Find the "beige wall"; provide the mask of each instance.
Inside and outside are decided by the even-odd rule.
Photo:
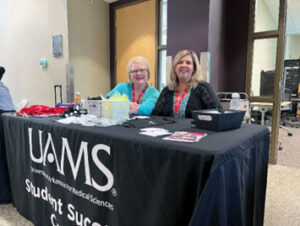
[[[300,59],[300,35],[298,34],[294,34],[296,35],[288,35],[286,38],[286,45],[285,50],[286,48],[285,55],[285,59]]]
[[[61,84],[65,87],[65,70],[68,59],[68,41],[66,0],[45,0],[41,1],[31,0],[10,0],[8,1],[1,1],[0,14],[0,64],[6,68],[6,74],[3,81],[10,89],[14,103],[16,104],[23,98],[28,98],[31,104],[39,104],[54,105],[54,84]],[[63,38],[63,57],[57,59],[52,56],[52,36],[58,34],[62,34]],[[46,57],[49,65],[46,70],[41,69],[38,63],[42,57]]]
[[[266,5],[265,0],[257,0],[256,7],[256,12],[255,25],[255,32],[265,31],[270,30],[276,30],[278,27],[278,22],[275,20],[278,20],[278,17],[276,18],[273,17],[269,9]],[[279,0],[273,0],[274,2],[274,7],[272,10],[279,12]]]
[[[110,89],[109,51],[110,50],[109,43],[109,5],[101,0],[94,1],[91,5],[87,0],[68,0],[68,18],[69,38],[70,60],[74,67],[74,92],[79,91],[85,100],[88,96],[99,96],[101,92],[104,96]]]
[[[29,104],[42,104],[50,106],[54,106],[54,84],[63,84],[63,101],[66,101],[66,66],[70,59],[74,65],[75,87],[75,91],[81,91],[84,99],[87,96],[99,95],[101,92],[105,93],[110,89],[109,66],[109,20],[108,4],[98,0],[90,4],[86,1],[78,0],[45,0],[41,1],[31,0],[7,0],[1,1],[0,14],[0,64],[6,68],[6,72],[3,81],[10,89],[14,103],[17,104],[22,98],[26,98],[30,101]],[[55,58],[52,55],[52,35],[62,34],[63,38],[63,57]],[[45,70],[39,67],[39,60],[44,57],[48,60],[48,66]]]

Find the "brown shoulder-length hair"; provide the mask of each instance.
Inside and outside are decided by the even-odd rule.
[[[189,55],[192,57],[194,69],[191,78],[189,82],[188,81],[190,89],[192,88],[196,88],[196,87],[201,80],[200,71],[200,66],[198,58],[195,52],[191,50],[182,50],[178,52],[174,58],[170,75],[170,81],[168,85],[169,90],[173,90],[173,91],[177,90],[178,84],[179,81],[176,73],[175,70],[176,67],[181,58],[186,56]]]

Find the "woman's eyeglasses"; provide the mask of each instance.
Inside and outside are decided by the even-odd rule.
[[[144,69],[146,68],[142,69],[130,70],[129,72],[133,74],[137,74],[138,72],[143,73],[148,72],[148,69]]]

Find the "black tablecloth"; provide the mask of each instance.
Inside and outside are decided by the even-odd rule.
[[[10,202],[11,200],[11,194],[9,180],[7,165],[6,160],[5,150],[5,146],[3,132],[1,116],[1,110],[0,112],[0,204],[5,204]]]
[[[78,125],[64,125],[47,118],[25,118],[3,115],[3,123],[10,179],[12,185],[13,203],[21,214],[38,225],[76,225],[76,219],[84,225],[134,226],[231,225],[263,225],[265,195],[270,135],[267,128],[259,125],[244,125],[239,129],[223,132],[203,131],[209,134],[197,143],[186,143],[171,141],[140,135],[139,129],[116,126],[107,128],[85,127]],[[177,123],[160,126],[173,131],[202,131],[194,127],[189,119],[177,119]]]

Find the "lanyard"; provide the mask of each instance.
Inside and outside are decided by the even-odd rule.
[[[175,115],[177,114],[181,103],[184,98],[188,92],[188,89],[186,89],[186,91],[185,89],[183,93],[179,98],[178,92],[176,92],[175,102],[174,105],[174,109]]]
[[[137,101],[135,101],[135,95],[134,84],[132,84],[132,102],[136,102],[138,105],[140,101],[147,88],[148,84],[147,86],[147,82],[143,89],[140,93]]]

